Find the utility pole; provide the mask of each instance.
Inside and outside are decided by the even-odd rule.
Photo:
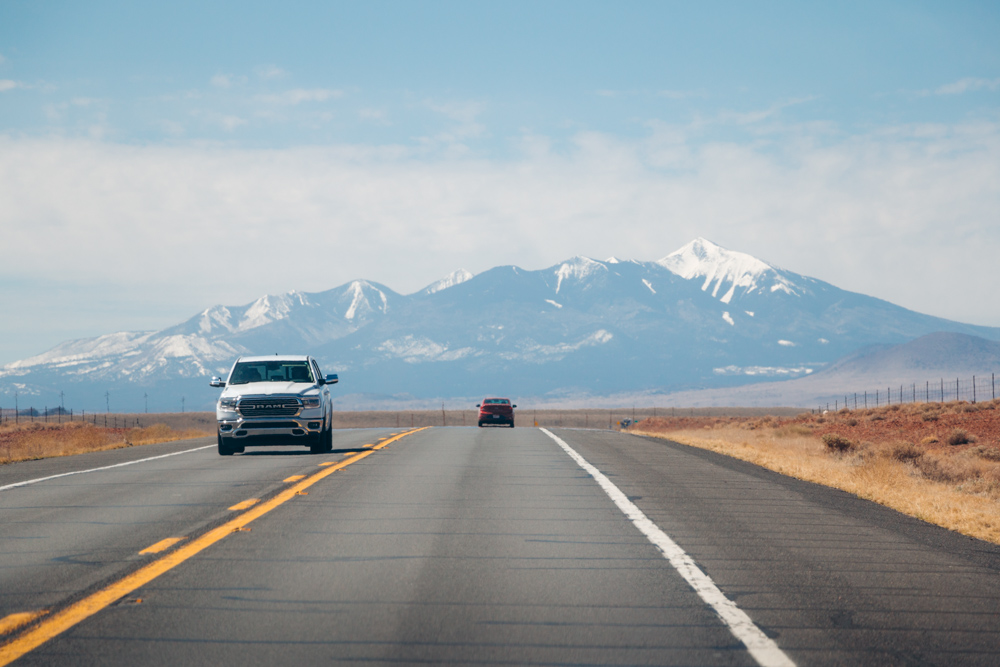
[[[109,397],[109,391],[105,391],[106,405],[106,414],[110,414]]]
[[[65,411],[64,406],[64,392],[60,390],[60,408],[59,423],[61,423],[61,419],[62,413]]]
[[[144,399],[145,405],[144,412],[148,414],[148,393],[144,392]]]
[[[441,406],[442,412],[442,426],[446,426],[446,419],[445,406],[443,401]]]
[[[19,420],[18,415],[19,410],[18,405],[18,394],[15,390],[15,423],[17,424]]]
[[[185,409],[185,398],[182,394],[181,400],[182,408],[182,413],[184,413]]]

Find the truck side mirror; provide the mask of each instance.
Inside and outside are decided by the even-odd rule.
[[[226,386],[225,381],[218,377],[212,377],[210,382],[210,386],[217,388],[222,388]]]
[[[320,384],[337,384],[339,381],[338,374],[328,374],[321,382]]]

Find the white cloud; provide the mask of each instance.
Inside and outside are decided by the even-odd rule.
[[[228,88],[232,86],[232,78],[230,75],[218,74],[210,78],[210,85],[220,88]]]
[[[266,292],[325,289],[355,278],[373,278],[401,292],[418,290],[458,266],[477,272],[504,263],[539,269],[578,254],[655,260],[700,235],[790,269],[924,312],[975,323],[1000,325],[994,294],[996,256],[1000,253],[1000,125],[982,122],[950,126],[928,125],[886,129],[855,137],[798,137],[803,128],[789,128],[779,148],[737,142],[686,143],[682,131],[665,141],[655,133],[641,140],[624,140],[596,133],[577,134],[570,149],[559,151],[547,137],[526,137],[521,155],[503,161],[402,146],[342,146],[265,150],[189,145],[170,147],[77,140],[0,138],[0,220],[5,246],[15,248],[0,268],[0,279],[30,290],[36,284],[39,303],[54,284],[103,284],[107,290],[136,295],[136,318],[185,297],[192,313],[213,303],[242,304]],[[60,317],[71,317],[74,304],[61,304]],[[233,130],[247,121],[234,115],[228,120]],[[315,261],[288,261],[288,255],[315,257]]]
[[[266,65],[255,68],[255,72],[259,78],[267,80],[270,79],[283,78],[289,74],[283,69],[275,65]]]
[[[15,89],[22,86],[23,85],[16,81],[8,79],[0,79],[0,92],[3,92]]]
[[[299,88],[289,90],[275,94],[259,95],[257,99],[264,102],[275,104],[293,106],[306,102],[321,102],[342,97],[343,91],[331,89],[303,89]]]
[[[481,102],[471,101],[448,102],[440,103],[428,100],[424,103],[429,109],[444,116],[455,123],[451,128],[432,137],[424,138],[425,143],[435,143],[458,144],[468,139],[484,136],[487,128],[477,120],[485,109],[485,105]]]
[[[985,90],[995,91],[1000,89],[1000,78],[992,79],[973,78],[969,77],[937,88],[934,92],[939,95],[956,95],[974,91]]]
[[[366,108],[358,109],[358,114],[359,118],[385,125],[389,125],[389,119],[388,112],[382,109]]]
[[[219,120],[220,124],[224,130],[231,132],[240,127],[247,124],[247,120],[234,115],[224,115]]]

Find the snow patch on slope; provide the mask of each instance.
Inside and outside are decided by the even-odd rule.
[[[731,301],[739,287],[745,293],[766,288],[764,282],[771,282],[770,291],[782,291],[795,296],[794,285],[778,274],[774,268],[748,254],[728,250],[700,237],[655,263],[688,280],[704,278],[702,290],[707,292],[710,287],[712,296],[727,304]],[[725,287],[729,287],[720,298],[719,293]]]
[[[431,284],[422,290],[421,293],[426,294],[433,294],[465,282],[475,277],[474,274],[464,269],[458,269],[439,280]]]
[[[346,291],[352,296],[352,301],[344,315],[345,319],[354,320],[357,316],[366,314],[377,310],[385,313],[387,309],[387,298],[384,292],[383,292],[366,281],[356,280],[349,285]],[[370,302],[366,294],[366,290],[374,291],[380,298],[381,307],[373,306]]]
[[[582,256],[578,256],[571,259],[559,266],[555,273],[557,278],[556,293],[558,294],[564,281],[569,279],[582,280],[589,277],[602,270],[606,272],[608,268],[602,263]]]
[[[750,366],[742,367],[734,365],[718,368],[714,368],[713,371],[716,375],[729,376],[737,375],[750,376],[775,377],[792,377],[811,374],[814,369],[807,367],[783,367],[761,366]]]
[[[574,343],[560,343],[552,345],[537,344],[533,341],[524,341],[519,352],[500,354],[503,359],[518,359],[535,362],[547,362],[561,359],[571,353],[586,347],[592,347],[608,343],[613,339],[613,334],[603,329],[600,329]]]
[[[296,291],[281,295],[266,295],[258,299],[248,308],[235,329],[240,332],[256,328],[273,322],[287,318],[292,309],[296,305],[309,305],[308,300],[304,294]]]
[[[375,349],[391,357],[400,358],[407,363],[416,363],[434,361],[454,361],[475,354],[475,349],[467,347],[451,350],[445,345],[436,342],[426,337],[416,337],[408,335],[398,339],[387,340]]]

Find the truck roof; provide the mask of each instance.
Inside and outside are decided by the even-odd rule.
[[[259,355],[255,356],[242,356],[236,361],[247,362],[278,361],[305,361],[310,358],[306,355]]]

